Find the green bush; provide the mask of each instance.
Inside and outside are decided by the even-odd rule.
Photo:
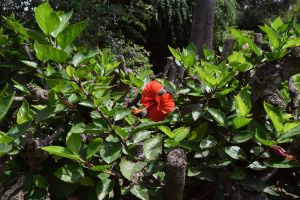
[[[263,182],[261,178],[273,168],[292,168],[300,166],[299,162],[284,149],[299,133],[299,122],[286,112],[287,106],[280,108],[266,102],[260,105],[266,117],[260,121],[256,118],[250,96],[251,89],[249,83],[240,81],[240,77],[266,63],[280,62],[289,52],[291,47],[300,46],[299,25],[292,20],[285,24],[279,17],[269,26],[265,25],[262,29],[266,34],[263,42],[267,48],[260,48],[247,36],[237,30],[232,30],[232,34],[237,40],[236,50],[224,61],[208,50],[204,49],[205,59],[199,60],[192,45],[180,51],[170,48],[177,63],[186,69],[186,76],[181,84],[177,85],[162,79],[158,79],[173,97],[175,101],[176,108],[165,120],[156,122],[132,114],[131,104],[142,91],[145,84],[154,78],[148,67],[128,69],[122,67],[119,59],[108,50],[90,50],[86,48],[75,46],[74,42],[87,25],[87,20],[72,24],[68,23],[72,13],[55,12],[47,2],[35,9],[35,18],[41,31],[26,28],[11,16],[5,18],[6,28],[1,30],[0,41],[1,70],[6,76],[1,80],[0,101],[0,171],[0,192],[1,196],[15,185],[20,185],[26,199],[61,199],[76,196],[86,199],[133,198],[130,194],[140,199],[162,199],[165,180],[165,156],[168,151],[175,148],[182,148],[188,156],[188,167],[187,176],[199,180],[201,184],[211,186],[208,182],[213,182],[215,197],[226,194],[224,185],[227,180],[221,178],[221,173],[227,173],[229,180],[249,190],[270,195],[280,195],[282,190],[294,192],[299,190],[299,185],[292,181],[293,187],[285,183],[283,178]],[[280,92],[284,94],[287,103],[291,101],[288,90],[283,82]],[[197,198],[195,193],[186,193],[186,199]],[[284,171],[286,176],[291,176],[295,171]],[[299,80],[297,74],[293,79],[298,87]],[[142,107],[139,102],[134,106]]]

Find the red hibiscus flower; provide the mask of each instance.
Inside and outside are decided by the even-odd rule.
[[[146,109],[148,113],[147,117],[154,121],[162,121],[168,114],[174,110],[175,106],[174,100],[171,94],[168,93],[160,83],[155,80],[151,82],[147,83],[142,93],[141,103]]]

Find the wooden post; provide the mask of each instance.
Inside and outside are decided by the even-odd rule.
[[[166,200],[182,200],[183,198],[185,182],[186,169],[187,165],[187,160],[186,155],[184,151],[180,149],[174,149],[169,152],[167,156],[166,169],[166,187],[165,194]]]

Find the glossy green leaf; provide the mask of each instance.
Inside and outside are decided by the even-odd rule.
[[[34,119],[34,113],[29,107],[29,105],[27,101],[25,99],[22,104],[17,113],[17,122],[18,124],[22,124],[26,122],[31,121]]]
[[[112,180],[108,179],[102,179],[97,183],[96,187],[96,191],[97,197],[98,200],[102,200],[106,199],[107,195],[113,190],[114,186],[114,182]]]
[[[284,141],[284,140],[295,136],[300,134],[300,126],[296,126],[296,127],[292,129],[281,135],[278,139],[278,141]]]
[[[58,43],[61,48],[65,48],[73,42],[80,34],[85,28],[87,23],[87,20],[85,20],[76,24],[71,25],[66,28],[60,33],[59,33],[57,37],[57,41]]]
[[[228,120],[225,114],[222,112],[216,109],[212,108],[208,108],[207,110],[211,115],[219,124],[220,125],[226,128],[228,125]]]
[[[267,145],[265,146],[270,146],[270,147],[275,144],[278,143],[272,139],[266,138],[268,133],[267,132],[261,133],[257,131],[255,134],[255,138],[262,144]]]
[[[61,180],[65,182],[72,183],[79,183],[82,178],[84,178],[84,173],[83,169],[80,165],[76,164],[65,164],[56,171],[54,173],[55,176]]]
[[[59,49],[55,48],[51,46],[40,44],[36,42],[34,44],[34,48],[37,54],[41,56],[38,58],[42,61],[44,61],[48,59],[50,59],[52,60],[60,63],[66,61],[67,57],[68,59],[68,54],[65,52]]]
[[[99,171],[97,172],[102,171],[103,171],[107,169],[111,168],[111,165],[97,165],[99,166],[94,166],[90,168],[92,171]]]
[[[242,32],[235,29],[231,29],[231,33],[233,37],[237,38],[239,44],[241,45],[248,44],[250,48],[258,57],[262,56],[262,51],[249,37],[244,35]]]
[[[107,163],[109,164],[111,163],[120,157],[122,149],[122,146],[120,142],[105,142],[101,147],[100,151],[100,155],[103,160]]]
[[[93,50],[95,51],[89,51],[86,53],[79,53],[75,54],[73,58],[72,63],[75,67],[91,58],[99,54],[101,52],[97,50]]]
[[[242,143],[246,142],[254,137],[254,133],[249,131],[243,131],[236,133],[232,138],[232,142],[237,143]]]
[[[168,136],[170,138],[174,138],[175,135],[174,134],[170,128],[166,126],[159,126],[158,129]]]
[[[160,126],[168,123],[168,121],[162,121],[160,122],[148,122],[142,123],[136,127],[134,127],[136,128],[132,130],[131,134],[134,134],[143,130],[148,130],[152,128]]]
[[[15,93],[12,94],[4,97],[0,97],[0,123],[3,120],[12,104]]]
[[[37,68],[37,63],[32,61],[20,60],[21,62],[25,64],[25,65],[33,68]]]
[[[248,125],[252,120],[252,118],[239,117],[235,117],[234,119],[233,117],[233,125],[235,129],[238,129]]]
[[[271,23],[271,27],[276,31],[284,24],[281,18],[282,17],[278,17]]]
[[[0,143],[4,143],[9,144],[13,141],[14,141],[14,138],[13,138],[9,136],[6,135],[8,134],[3,133],[5,132],[0,131]]]
[[[162,136],[159,134],[157,134],[157,135],[153,137],[146,140],[143,144],[143,148],[146,159],[150,160],[154,160],[157,159],[157,158],[162,151]]]
[[[274,106],[265,102],[264,103],[264,108],[272,122],[274,126],[277,133],[277,134],[281,134],[282,133],[284,129],[283,118],[282,113],[279,108],[277,108]]]
[[[277,34],[272,28],[266,25],[262,27],[260,27],[267,35],[270,43],[273,48],[274,49],[278,49],[280,44],[278,35]]]
[[[38,24],[41,29],[45,34],[49,34],[53,31],[59,26],[60,22],[60,21],[56,13],[51,7],[48,2],[47,2],[38,6],[35,10],[35,18]]]
[[[148,189],[142,186],[138,185],[134,185],[130,191],[133,195],[135,195],[138,199],[145,200],[149,200],[149,198]]]
[[[125,117],[131,113],[131,110],[129,109],[117,109],[114,113],[114,120],[117,121],[118,121],[125,118]]]
[[[103,140],[100,138],[96,138],[92,140],[89,144],[87,150],[87,155],[86,159],[90,159],[91,158],[98,152],[99,152],[103,143]]]
[[[168,46],[169,49],[172,54],[176,60],[181,61],[181,54],[178,50],[171,48],[173,47]]]
[[[224,148],[225,153],[231,157],[232,158],[238,160],[246,160],[247,157],[246,154],[243,149],[242,149],[238,146],[228,146]]]
[[[200,144],[200,148],[202,149],[206,149],[214,147],[216,144],[217,146],[218,141],[211,135],[210,135],[205,138],[201,140]]]
[[[79,154],[81,146],[81,139],[80,134],[71,132],[69,132],[66,138],[66,144],[67,148],[75,154]]]
[[[290,38],[283,47],[283,48],[287,48],[300,46],[300,38]]]
[[[190,128],[188,127],[181,127],[176,129],[173,131],[174,137],[175,135],[174,140],[177,142],[184,140],[189,134],[190,132]]]
[[[57,146],[44,146],[46,147],[41,147],[41,149],[51,154],[62,157],[67,158],[78,161],[80,160],[80,157],[77,155],[76,155],[66,148],[65,147]]]
[[[195,128],[193,130],[192,128],[191,135],[189,138],[189,140],[198,142],[199,141],[204,137],[207,131],[208,122],[207,124],[207,122],[203,122],[205,123],[201,124]]]
[[[59,26],[56,28],[57,29],[50,34],[54,37],[58,37],[56,36],[63,31],[68,24],[70,19],[71,19],[72,15],[73,15],[73,11],[71,11],[62,15],[58,16],[60,21]]]
[[[119,163],[120,170],[122,174],[126,179],[131,180],[136,173],[140,171],[145,167],[147,163],[145,162],[134,162],[130,161],[125,158],[122,158],[120,164]]]
[[[244,89],[235,97],[235,105],[237,110],[237,115],[241,117],[247,117],[251,110],[251,103],[250,96],[247,91],[248,90]]]
[[[153,131],[141,131],[139,132],[138,132],[132,135],[132,138],[134,143],[138,143],[145,140],[151,136],[151,133],[153,133]]]

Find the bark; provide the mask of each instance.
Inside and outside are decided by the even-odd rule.
[[[203,47],[206,46],[211,49],[212,49],[213,45],[213,30],[214,22],[215,4],[215,0],[197,0],[194,12],[192,26],[190,41],[194,43],[196,46],[200,57],[203,57]]]
[[[187,165],[187,160],[186,155],[184,151],[180,149],[174,149],[169,152],[167,156],[166,171],[166,189],[165,194],[166,200],[182,200],[183,198],[184,189],[185,183],[185,177]]]

